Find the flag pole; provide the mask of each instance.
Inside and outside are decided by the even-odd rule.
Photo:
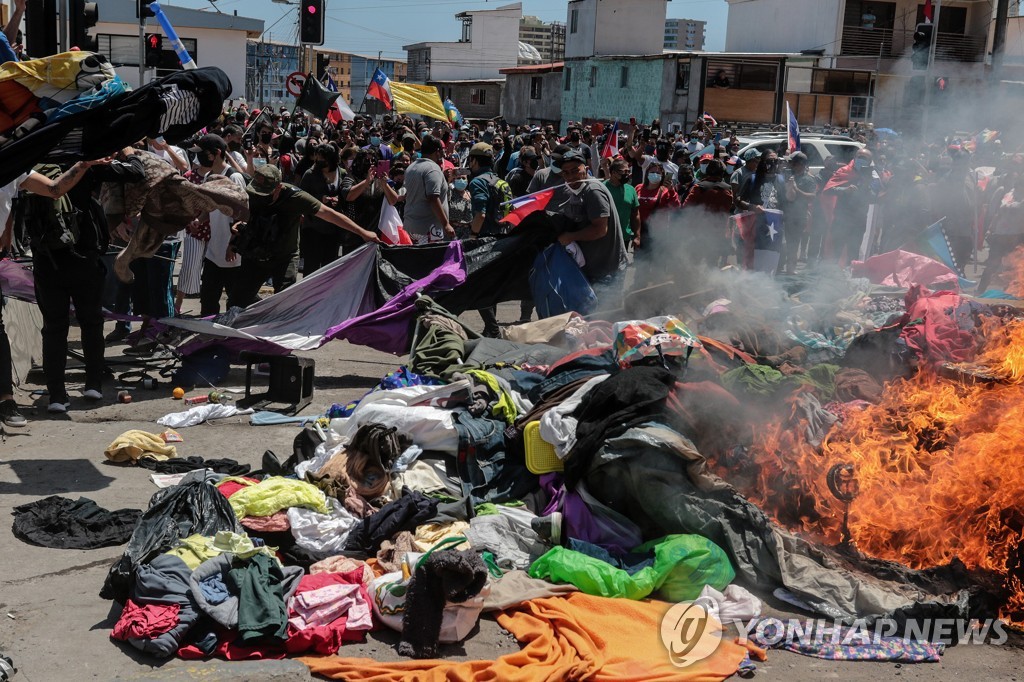
[[[929,51],[929,55],[926,72],[925,93],[925,109],[923,119],[923,132],[922,136],[923,140],[927,141],[930,131],[933,82],[933,67],[936,54],[939,30],[939,22],[942,4],[942,0],[935,0],[932,22],[933,26]]]

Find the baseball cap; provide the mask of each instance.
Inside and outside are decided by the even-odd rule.
[[[704,154],[699,158],[700,162],[713,160],[715,158],[713,154],[707,153],[709,154]]]
[[[560,166],[564,167],[566,163],[575,162],[586,163],[586,157],[581,152],[574,150],[569,150],[562,155]]]
[[[247,190],[252,193],[261,196],[266,196],[272,193],[282,181],[282,174],[278,167],[270,165],[264,165],[255,169],[252,180],[247,186]]]
[[[761,154],[756,148],[753,148],[744,153],[742,157],[744,161],[748,161],[760,158]]]
[[[806,154],[797,150],[788,157],[788,161],[793,162],[799,162],[806,163],[808,162],[808,158]]]
[[[481,142],[473,145],[468,154],[469,158],[475,156],[480,157],[493,158],[493,148],[489,144]]]
[[[226,151],[228,147],[226,142],[221,136],[214,134],[206,134],[197,139],[194,145],[186,151],[193,153],[197,153],[201,151]]]

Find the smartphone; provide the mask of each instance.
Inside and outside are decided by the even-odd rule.
[[[375,172],[378,177],[388,177],[390,171],[391,165],[391,160],[381,160],[376,164]]]
[[[630,120],[630,124],[633,126],[637,125],[636,124],[636,119],[635,117],[631,117]]]

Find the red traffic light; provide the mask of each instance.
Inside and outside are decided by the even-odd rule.
[[[151,49],[159,49],[161,40],[159,36],[152,34],[149,38],[149,45]]]
[[[318,10],[317,11],[317,6],[313,4],[308,4],[306,7],[306,11],[310,14],[316,14]]]

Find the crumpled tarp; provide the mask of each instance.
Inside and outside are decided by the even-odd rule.
[[[778,527],[760,509],[740,495],[734,488],[705,469],[704,459],[688,439],[664,426],[646,423],[608,441],[594,457],[585,480],[592,493],[613,508],[630,514],[649,534],[685,533],[703,536],[726,551],[740,580],[768,591],[783,586],[820,614],[849,624],[861,617],[870,625],[878,618],[890,618],[899,623],[908,618],[967,618],[968,591],[938,595],[928,593],[912,584],[874,578],[830,553]]]
[[[853,277],[863,277],[875,284],[905,288],[918,284],[933,288],[958,289],[960,278],[958,274],[940,262],[922,255],[902,250],[896,250],[874,256],[864,261],[855,261],[851,263]]]
[[[906,313],[902,321],[903,328],[899,339],[924,363],[936,365],[946,362],[968,362],[974,359],[979,346],[974,316],[983,310],[984,306],[961,297],[957,293],[942,291],[932,292],[923,287],[914,285],[906,295]]]

